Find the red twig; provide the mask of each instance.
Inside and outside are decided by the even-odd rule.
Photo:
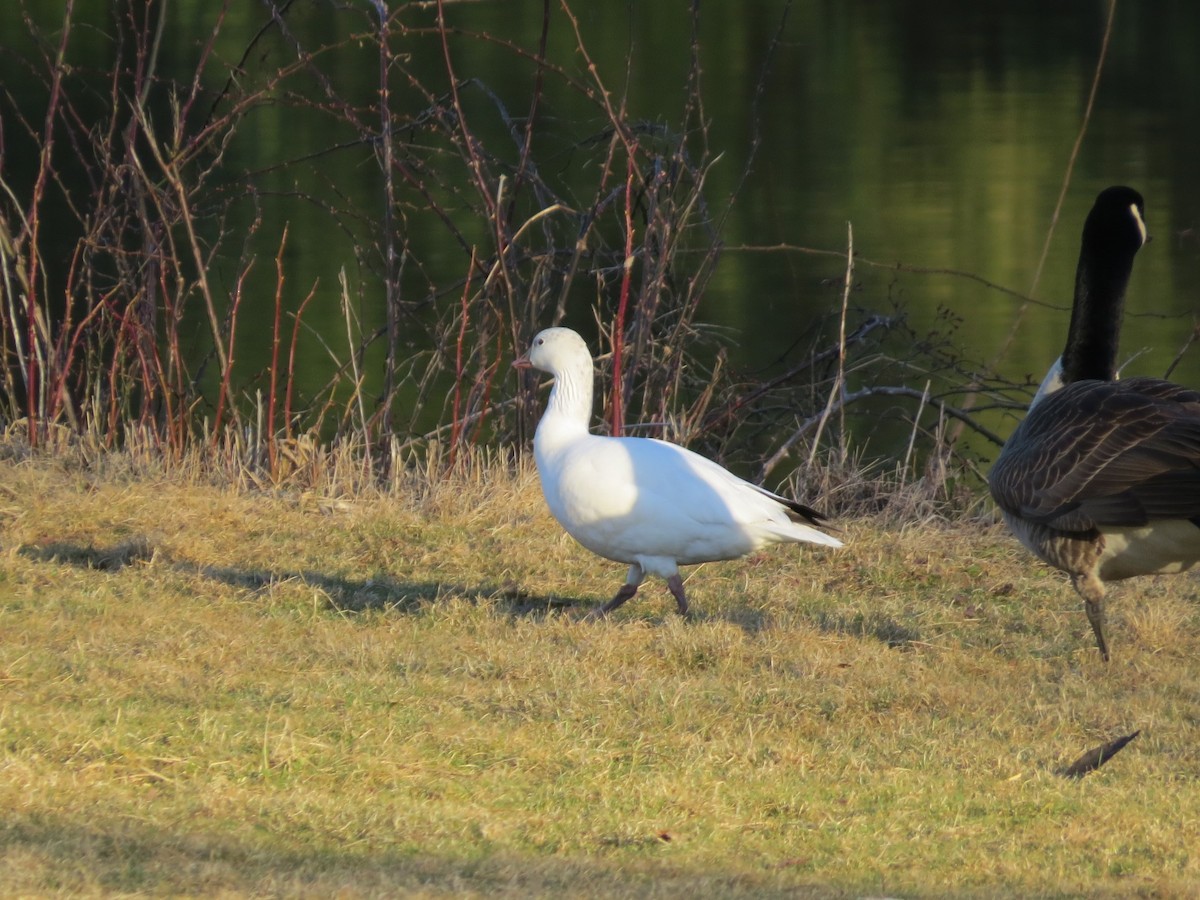
[[[182,147],[186,123],[193,105],[199,96],[202,85],[202,75],[207,67],[207,63],[213,52],[216,41],[223,26],[231,0],[224,0],[208,39],[195,66],[191,86],[186,100],[181,104],[176,123],[176,132],[173,138],[173,147],[177,153]],[[165,8],[160,15],[166,16]]]
[[[385,434],[390,433],[392,426],[392,408],[397,385],[397,374],[400,324],[400,291],[396,241],[396,188],[394,174],[395,153],[389,76],[391,67],[388,9],[383,0],[377,0],[376,9],[379,19],[379,101],[380,121],[379,148],[384,190],[383,227],[385,311],[387,332],[382,415],[382,427]]]
[[[70,367],[70,362],[75,345],[70,336],[74,327],[72,304],[67,303],[63,315],[62,321],[58,328],[59,340],[51,340],[52,336],[47,334],[47,342],[52,344],[52,350],[48,352],[53,361],[47,373],[47,380],[49,387],[45,401],[46,408],[43,412],[48,421],[54,421],[63,407],[63,397],[65,393],[65,383]],[[70,297],[77,280],[81,248],[77,246],[73,254],[66,281],[65,296]],[[77,337],[81,329],[82,325],[74,330]],[[85,321],[92,316],[90,312],[85,317]]]
[[[489,218],[495,218],[496,203],[485,177],[483,163],[478,153],[475,140],[468,126],[458,89],[457,77],[455,73],[450,53],[444,14],[443,0],[437,0],[437,24],[457,123],[462,138],[469,169],[487,209]],[[503,247],[503,241],[498,241],[497,248]]]
[[[316,283],[300,305],[295,315],[289,351],[287,382],[285,394],[284,414],[285,418],[285,436],[290,439],[292,435],[293,395],[295,380],[295,357],[299,331],[304,311],[316,293]]]
[[[503,333],[502,329],[497,329],[495,340],[495,356],[483,374],[483,389],[479,404],[480,412],[475,422],[475,433],[478,438],[490,410],[490,399],[496,373],[499,369],[499,365],[503,348]]]
[[[543,16],[542,27],[537,51],[534,84],[522,142],[520,159],[513,179],[514,183],[507,213],[510,222],[516,205],[516,201],[527,174],[532,146],[535,125],[538,119],[538,113],[544,90],[545,60],[548,35],[550,24],[550,0],[543,0]]]
[[[234,362],[236,329],[238,314],[243,294],[243,285],[253,265],[252,263],[245,267],[239,275],[235,286],[230,314],[230,323],[227,352],[221,354],[223,365],[214,422],[212,441],[215,446],[219,438],[224,410],[230,390],[232,367]],[[219,333],[214,334],[219,343]]]
[[[613,355],[611,420],[611,434],[619,437],[623,432],[624,415],[623,408],[623,354],[625,331],[625,322],[630,292],[632,270],[634,262],[633,249],[633,184],[635,172],[635,160],[631,154],[627,159],[627,177],[625,195],[625,250],[619,299],[612,339]]]
[[[39,377],[37,366],[37,285],[38,281],[40,206],[50,172],[54,136],[54,125],[61,99],[62,79],[65,70],[64,61],[73,18],[74,0],[67,0],[60,41],[55,61],[50,93],[44,125],[38,172],[30,205],[28,271],[26,280],[27,298],[27,366],[26,379],[28,435],[31,445],[37,445],[38,392],[37,385]]]
[[[267,439],[268,466],[272,481],[278,477],[275,431],[278,381],[278,367],[280,344],[282,297],[285,278],[283,259],[288,233],[289,225],[285,224],[275,261],[276,265],[276,283],[272,337],[271,359],[269,371],[269,381],[267,427],[266,431]]]
[[[123,354],[124,338],[124,328],[122,327],[116,330],[116,345],[114,349],[113,358],[109,368],[109,380],[108,389],[109,403],[107,433],[107,445],[111,446],[116,433],[119,420],[118,375]]]
[[[473,249],[461,298],[460,323],[456,344],[456,356],[455,383],[451,427],[449,469],[453,469],[456,463],[458,446],[461,438],[463,423],[461,417],[461,396],[464,371],[463,354],[468,322],[470,289],[475,263],[475,253]]]

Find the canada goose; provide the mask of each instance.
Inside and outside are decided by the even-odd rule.
[[[1124,297],[1135,254],[1147,239],[1142,196],[1129,187],[1111,187],[1100,193],[1084,225],[1067,346],[1032,402],[1030,411],[1006,443],[989,474],[989,487],[1010,529],[1033,554],[1068,574],[1082,599],[1102,658],[1110,658],[1103,628],[1105,583],[1135,576],[1184,572],[1200,561],[1200,393],[1161,379],[1142,377],[1114,380]]]
[[[579,544],[605,558],[629,564],[627,580],[612,600],[593,612],[605,616],[633,597],[647,574],[664,577],[682,615],[689,606],[678,566],[736,558],[775,542],[806,542],[839,548],[841,541],[817,529],[825,516],[806,506],[774,494],[734,476],[719,465],[680,446],[656,439],[600,436],[589,433],[593,388],[593,360],[583,339],[569,328],[544,329],[534,337],[530,351],[512,364],[518,368],[537,368],[555,377],[548,405],[537,427],[534,442],[535,459],[545,499],[553,516]]]

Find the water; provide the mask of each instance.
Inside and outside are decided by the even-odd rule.
[[[704,102],[711,150],[722,155],[709,174],[708,197],[720,207],[741,183],[723,234],[728,249],[705,296],[700,318],[727,330],[734,366],[761,372],[840,303],[844,259],[793,252],[766,253],[737,248],[782,244],[844,252],[851,227],[858,262],[854,305],[886,311],[901,303],[916,335],[950,332],[970,365],[991,365],[1008,378],[1039,377],[1063,345],[1081,224],[1098,190],[1122,182],[1143,191],[1153,241],[1136,260],[1123,346],[1131,372],[1162,375],[1192,331],[1200,288],[1200,181],[1194,155],[1200,143],[1200,5],[1120,3],[1096,103],[1074,165],[1057,226],[1051,221],[1082,123],[1107,15],[1102,2],[1002,3],[776,0],[756,4],[703,4],[700,22]],[[274,285],[273,258],[287,222],[285,307],[293,310],[314,284],[318,293],[305,318],[315,331],[301,343],[300,389],[315,394],[336,369],[329,352],[345,332],[337,285],[344,270],[365,330],[383,322],[381,275],[364,243],[369,223],[328,215],[333,198],[378,214],[382,187],[371,150],[350,131],[331,130],[329,119],[282,102],[257,112],[228,151],[228,171],[252,174],[213,182],[216,191],[249,182],[261,192],[263,220],[247,246],[258,258],[243,316],[240,371],[262,371]],[[624,96],[633,118],[671,127],[681,120],[692,26],[686,2],[660,3],[574,3],[587,49],[615,100]],[[562,76],[548,77],[538,160],[569,184],[597,162],[572,144],[603,123]],[[532,76],[502,44],[472,39],[451,42],[458,76],[484,82],[516,116],[526,109]],[[216,47],[219,59],[241,62],[249,81],[292,58],[289,42],[270,32],[242,59],[266,18],[260,4],[234,4]],[[542,24],[541,3],[497,2],[447,5],[448,21],[533,50]],[[163,73],[186,83],[214,20],[210,2],[172,3],[162,57]],[[320,57],[320,66],[367,116],[377,84],[377,57],[363,41]],[[310,48],[373,25],[370,15],[349,15],[328,2],[297,3],[287,19],[298,43]],[[465,268],[461,250],[435,228],[409,235],[426,265],[420,279],[449,280]],[[548,58],[573,80],[589,79],[569,22],[553,3]],[[422,83],[446,85],[439,44],[427,38],[410,43],[421,51],[397,63]],[[103,34],[80,32],[73,62],[103,71],[113,50]],[[965,271],[1045,302],[1034,306],[961,277],[874,268],[866,260],[920,269]],[[19,196],[27,197],[32,161],[9,151],[2,174]],[[210,277],[222,294],[231,294],[240,244],[216,259]],[[22,77],[5,62],[5,86],[36,109],[43,89]],[[1200,353],[1190,352],[1173,374],[1180,381],[1200,385]],[[30,1],[36,20],[52,24],[62,4]],[[108,4],[80,1],[80,17],[104,23]],[[0,34],[21,32],[15,4],[0,13]],[[233,225],[247,228],[257,211],[249,200],[234,209]],[[398,76],[394,104],[425,104]],[[319,81],[300,78],[289,87],[320,97]],[[479,105],[475,127],[504,139]],[[429,12],[404,11],[397,23],[428,23]],[[572,308],[567,321],[588,326],[590,309]],[[205,87],[210,98],[222,87],[214,66]],[[206,352],[205,330],[198,327],[191,354]],[[768,66],[767,52],[782,21],[781,39]],[[881,452],[894,452],[895,433],[886,433]],[[756,131],[761,142],[743,184]],[[368,388],[380,360],[368,356]]]
[[[771,113],[764,117],[765,159],[750,189],[752,215],[738,217],[737,237],[757,243],[787,242],[820,247],[844,247],[847,221],[853,224],[856,250],[869,259],[968,271],[1058,306],[1029,308],[999,366],[1011,375],[1042,371],[1061,347],[1082,221],[1097,191],[1112,183],[1129,183],[1143,191],[1154,241],[1139,257],[1131,289],[1125,349],[1151,348],[1138,367],[1160,373],[1191,330],[1200,284],[1200,253],[1194,229],[1200,204],[1200,181],[1189,158],[1197,138],[1196,102],[1180,85],[1197,85],[1197,61],[1176,36],[1200,25],[1194,12],[1139,18],[1140,7],[1122,6],[1098,98],[1039,281],[1033,282],[1091,85],[1105,9],[1103,4],[1007,4],[985,15],[969,4],[851,4],[806,5],[791,24],[796,43],[782,57]],[[995,360],[1016,320],[1019,302],[952,277],[907,277],[901,286],[918,327],[932,327],[940,305],[963,317],[961,340],[978,359]],[[737,294],[767,295],[770,312],[786,317],[816,278],[836,276],[837,266],[777,260],[770,270],[721,280],[722,307],[746,333],[746,348],[754,348],[757,316]],[[791,329],[771,329],[779,343]],[[881,293],[876,276],[868,289]],[[1200,374],[1188,359],[1188,373]]]

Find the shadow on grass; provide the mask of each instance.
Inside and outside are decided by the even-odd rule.
[[[890,617],[878,614],[866,614],[842,615],[820,612],[802,619],[821,633],[876,640],[894,649],[909,650],[922,640],[920,633]],[[737,627],[750,635],[774,627],[774,617],[761,609],[748,608],[720,610],[709,613],[693,609],[687,617],[689,621],[722,621]]]
[[[106,547],[97,547],[91,544],[83,545],[67,542],[50,542],[35,546],[22,546],[17,551],[20,556],[42,562],[59,562],[87,569],[108,572],[114,572],[137,562],[148,562],[154,557],[154,549],[145,538],[135,538]]]
[[[469,585],[440,581],[403,581],[384,576],[365,578],[349,578],[310,571],[273,572],[265,570],[243,570],[229,567],[199,566],[188,563],[173,563],[179,570],[189,570],[204,577],[237,587],[257,591],[293,581],[318,589],[324,594],[330,607],[339,611],[360,612],[371,610],[391,610],[410,613],[453,599],[490,604],[509,614],[517,616],[539,616],[574,607],[577,601],[532,595],[513,585]]]
[[[62,541],[22,547],[17,552],[36,561],[64,563],[82,568],[111,573],[136,564],[162,565],[187,575],[198,576],[254,592],[264,591],[293,581],[321,591],[331,609],[348,612],[388,610],[411,614],[451,599],[493,604],[498,610],[514,616],[537,617],[561,613],[587,615],[597,604],[597,600],[532,594],[513,583],[469,585],[438,580],[403,581],[382,574],[358,579],[307,570],[273,571],[269,569],[203,565],[170,557],[141,536],[106,546],[86,545]],[[850,616],[821,613],[812,620],[818,631],[876,639],[894,648],[905,649],[920,639],[919,633],[886,616],[860,613]],[[695,606],[686,618],[693,622],[717,617],[750,633],[761,631],[770,625],[770,615],[752,608],[706,613],[702,606]],[[655,608],[662,602],[662,620],[675,615],[674,602],[664,587],[660,594],[645,586],[629,604]]]
[[[107,894],[283,896],[498,896],[711,896],[767,898],[853,897],[863,894],[827,885],[811,885],[802,877],[776,873],[773,884],[760,873],[729,873],[700,864],[663,866],[655,851],[668,845],[652,832],[625,854],[608,860],[579,853],[555,854],[497,846],[439,853],[400,838],[392,846],[367,852],[334,846],[333,841],[272,831],[270,838],[215,833],[221,825],[160,828],[111,817],[86,825],[63,816],[36,813],[12,817],[0,827],[0,847],[26,864],[15,872],[0,862],[0,877],[8,876],[13,893],[30,896]],[[615,844],[598,836],[597,849],[611,852]]]
[[[302,584],[320,591],[331,609],[348,612],[384,610],[412,613],[451,599],[466,600],[473,603],[490,603],[509,615],[525,617],[546,616],[560,611],[578,609],[582,614],[591,608],[590,603],[560,597],[532,595],[513,584],[485,584],[473,586],[443,581],[403,581],[384,576],[352,578],[302,570],[288,571],[203,565],[171,558],[156,549],[145,538],[136,538],[106,547],[63,542],[21,547],[17,553],[27,558],[43,562],[56,562],[111,574],[134,564],[155,564],[189,576],[198,576],[254,592],[264,591],[291,582]]]
[[[920,633],[887,616],[876,614],[857,613],[851,616],[822,613],[813,618],[813,625],[822,632],[877,640],[892,648],[903,650],[911,649],[913,644],[921,641]]]

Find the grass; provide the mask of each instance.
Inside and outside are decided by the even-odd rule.
[[[236,490],[188,469],[10,453],[0,463],[0,883],[6,895],[189,894],[300,896],[961,896],[1194,895],[1200,887],[1200,679],[1196,582],[1188,577],[1140,580],[1111,592],[1112,664],[1100,663],[1078,600],[1059,576],[1032,561],[1000,527],[977,521],[891,525],[873,519],[845,522],[848,549],[835,553],[793,547],[692,570],[693,621],[679,621],[668,593],[655,582],[609,622],[581,622],[582,613],[614,592],[624,568],[592,557],[565,538],[544,508],[533,473],[492,464],[443,483],[411,479],[385,495]],[[1076,782],[1054,773],[1085,750],[1139,727],[1143,734],[1101,770]]]

